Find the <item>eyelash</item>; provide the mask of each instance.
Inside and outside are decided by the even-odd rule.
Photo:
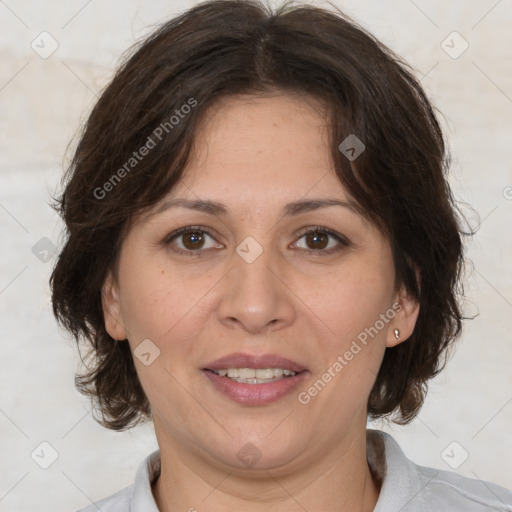
[[[327,235],[335,239],[338,243],[336,247],[329,249],[303,249],[308,253],[313,253],[314,256],[330,255],[339,252],[344,249],[351,246],[351,244],[347,239],[335,232],[320,226],[307,227],[307,230],[296,233],[295,236],[299,237],[298,240],[311,233]],[[170,246],[172,241],[181,235],[189,233],[195,233],[199,232],[207,235],[214,239],[214,236],[206,229],[200,226],[186,226],[173,232],[165,238],[164,243],[166,246]],[[195,250],[187,250],[172,248],[173,251],[177,253],[189,256],[203,256],[206,251],[201,249]]]

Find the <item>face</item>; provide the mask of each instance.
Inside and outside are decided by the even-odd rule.
[[[316,104],[290,96],[227,98],[214,107],[196,139],[196,147],[183,180],[168,196],[134,223],[122,244],[116,277],[110,276],[103,289],[106,327],[114,339],[129,339],[140,381],[150,401],[159,445],[224,468],[247,467],[248,459],[258,459],[258,468],[290,469],[312,464],[321,455],[337,457],[366,428],[366,404],[386,347],[399,343],[392,331],[398,327],[402,341],[412,333],[419,308],[394,287],[395,273],[390,247],[386,239],[352,207],[351,200],[335,175],[329,155],[325,122]],[[278,372],[217,375],[210,370],[247,367],[278,368]],[[280,376],[279,368],[296,370],[296,376]],[[230,360],[215,364],[216,360],[234,355]]]

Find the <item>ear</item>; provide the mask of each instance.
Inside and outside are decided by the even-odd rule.
[[[122,318],[120,301],[119,288],[111,271],[109,271],[102,288],[102,302],[105,327],[109,335],[116,340],[123,340],[127,339],[127,332]]]
[[[405,288],[402,287],[395,297],[392,308],[395,312],[395,316],[389,326],[386,344],[387,347],[393,347],[407,340],[412,334],[414,330],[418,316],[420,306],[418,302],[406,292]],[[416,270],[418,285],[420,285],[420,271]],[[395,334],[395,328],[399,331],[399,340]]]

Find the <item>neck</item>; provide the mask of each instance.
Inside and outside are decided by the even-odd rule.
[[[159,442],[161,458],[161,473],[153,488],[153,494],[159,510],[165,512],[180,510],[194,511],[206,508],[211,512],[240,509],[249,512],[265,512],[270,508],[276,512],[302,512],[306,510],[373,511],[379,495],[379,483],[372,475],[366,459],[366,436],[364,430],[357,439],[342,440],[337,448],[326,450],[324,454],[318,454],[314,462],[291,469],[293,463],[279,468],[241,470],[236,468],[222,467],[214,462],[206,464],[204,455],[185,449],[182,443],[171,444]]]

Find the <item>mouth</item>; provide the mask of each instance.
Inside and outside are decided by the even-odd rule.
[[[236,369],[244,369],[265,370],[270,369],[285,370],[297,373],[306,370],[306,367],[293,360],[274,354],[267,354],[257,355],[242,353],[233,353],[207,363],[203,369],[213,371]]]
[[[226,369],[213,370],[205,369],[205,371],[210,371],[222,377],[226,377],[238,383],[251,384],[262,384],[270,382],[274,382],[281,379],[292,377],[302,372],[296,372],[290,369],[278,368],[224,368]]]
[[[278,356],[270,354],[260,356],[237,353],[216,360],[206,365],[202,370],[204,374],[215,389],[237,403],[254,406],[267,404],[279,400],[292,391],[306,376],[309,372],[305,367],[294,361]]]

